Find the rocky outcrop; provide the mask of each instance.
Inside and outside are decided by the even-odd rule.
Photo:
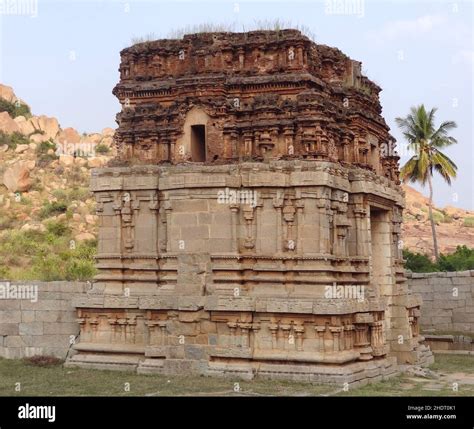
[[[9,191],[14,192],[25,192],[29,190],[32,184],[30,176],[30,171],[27,164],[21,161],[17,161],[6,169],[3,175],[3,183]]]
[[[22,100],[16,96],[12,87],[6,85],[0,84],[0,98],[5,100],[11,103],[16,103],[17,101],[21,103],[22,104],[26,105],[26,103]]]
[[[4,132],[6,134],[11,134],[15,132],[20,132],[20,128],[18,124],[15,120],[11,118],[7,112],[0,112],[0,131]]]
[[[402,234],[404,247],[414,252],[425,254],[432,255],[433,251],[433,243],[431,229],[428,212],[429,204],[429,200],[423,194],[408,186],[404,186],[406,207],[404,211],[402,229]],[[469,247],[474,247],[474,227],[471,226],[469,219],[474,219],[474,211],[467,210],[450,206],[443,208],[434,207],[434,217],[437,225],[436,228],[439,248],[441,253],[451,253],[460,245],[465,245]]]

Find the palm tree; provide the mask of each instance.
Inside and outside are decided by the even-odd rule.
[[[433,237],[434,255],[437,261],[439,257],[434,218],[433,220],[433,188],[432,179],[434,171],[438,172],[447,183],[451,185],[451,179],[456,177],[457,167],[455,163],[440,150],[453,144],[458,143],[456,139],[448,135],[449,130],[456,128],[457,124],[453,121],[444,121],[436,130],[434,122],[434,119],[437,108],[432,108],[428,113],[423,104],[416,107],[412,107],[410,113],[404,118],[396,118],[396,122],[408,143],[408,148],[414,151],[415,155],[410,158],[400,170],[400,177],[403,182],[409,181],[413,183],[418,182],[424,185],[428,184],[429,190],[429,215]]]

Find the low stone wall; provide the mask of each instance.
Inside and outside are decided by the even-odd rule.
[[[422,332],[429,333],[463,333],[467,335],[474,335],[474,270],[473,271],[433,273],[407,273],[409,287],[413,292],[421,295],[423,300],[423,304],[421,308],[421,318],[420,323]]]
[[[53,355],[63,359],[65,358],[71,345],[71,340],[79,334],[79,327],[75,310],[72,304],[73,298],[86,292],[88,288],[87,283],[62,281],[56,282],[8,282],[2,281],[0,285],[0,357],[11,358],[18,358],[36,355]]]
[[[73,305],[74,298],[78,298],[89,289],[88,283],[60,281],[61,282],[0,282],[0,357],[17,358],[38,354],[49,355],[65,358],[71,346],[71,338],[75,338],[80,331]],[[443,273],[406,273],[411,291],[422,295],[421,324],[422,331],[426,333],[463,333],[468,336],[474,336],[474,270],[461,272]],[[37,286],[37,297],[29,296],[33,286]]]

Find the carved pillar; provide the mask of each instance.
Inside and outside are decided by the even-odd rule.
[[[384,327],[383,324],[383,320],[378,321],[370,323],[371,338],[370,342],[373,350],[373,354],[377,356],[385,354],[385,345],[383,331]]]
[[[343,147],[342,152],[343,150],[343,161],[348,162],[348,163],[351,162],[350,155],[349,147],[350,143],[350,139],[348,135],[344,135],[342,142]]]
[[[166,245],[166,252],[170,252],[171,250],[171,236],[170,232],[171,226],[171,213],[172,209],[170,201],[165,201],[164,206],[165,211],[166,215],[165,214],[166,224],[166,229],[165,227],[166,233],[165,241]]]
[[[126,331],[127,319],[125,318],[119,318],[117,320],[119,331],[119,335],[120,343],[125,343],[126,341]]]
[[[296,350],[301,351],[303,350],[303,338],[304,330],[305,330],[303,325],[296,325],[294,328],[294,329],[296,336]]]
[[[291,331],[291,325],[287,324],[282,324],[281,323],[280,328],[283,334],[283,349],[286,350],[290,349],[290,338],[289,338]]]
[[[152,226],[152,236],[155,244],[154,248],[158,254],[160,252],[159,239],[159,204],[156,192],[151,192],[148,207],[152,214],[153,221]]]
[[[354,345],[354,328],[355,328],[353,324],[346,324],[345,327],[345,348],[349,350],[353,349]]]
[[[126,327],[128,327],[128,337],[126,334],[126,342],[129,343],[134,344],[136,341],[136,336],[135,336],[137,321],[136,322],[136,317],[131,317],[127,319],[127,323]]]
[[[329,327],[329,329],[332,334],[333,340],[333,351],[336,352],[342,350],[341,347],[340,340],[340,336],[343,331],[344,328],[341,326],[333,326]]]
[[[282,210],[284,198],[283,192],[278,190],[276,195],[273,199],[273,206],[275,209],[277,214],[276,225],[277,231],[276,229],[277,247],[277,253],[283,251],[284,247],[282,238],[283,238],[282,226],[283,228],[282,222],[283,224]]]
[[[239,326],[241,330],[242,341],[241,346],[244,348],[248,348],[250,345],[250,337],[249,339],[250,333],[250,329],[252,328],[252,324],[250,323],[240,323]]]
[[[89,325],[91,329],[91,333],[92,341],[96,341],[97,339],[97,334],[98,330],[99,320],[97,317],[91,317],[89,320]]]
[[[237,55],[239,56],[239,68],[242,69],[245,67],[245,51],[243,48],[239,48],[237,51]]]
[[[243,210],[243,215],[246,225],[246,236],[244,242],[244,247],[249,250],[255,248],[255,240],[253,224],[254,222],[254,209],[250,206],[245,206]]]
[[[238,252],[239,248],[239,240],[238,231],[239,221],[238,216],[240,208],[238,204],[232,204],[230,205],[231,215],[231,230],[232,234],[231,241],[232,239],[231,247],[231,251],[234,252]]]
[[[294,229],[295,213],[296,211],[292,201],[289,199],[287,199],[283,208],[283,218],[286,223],[286,241],[285,246],[286,250],[293,252],[296,248],[296,240],[294,236]]]
[[[227,325],[229,327],[230,333],[230,346],[236,346],[236,333],[237,323],[235,322],[228,322]]]
[[[325,346],[325,340],[324,336],[326,331],[326,326],[315,326],[314,330],[315,329],[316,330],[318,337],[318,351],[323,353],[326,351]]]
[[[318,221],[319,227],[319,239],[317,244],[318,246],[318,253],[326,254],[330,253],[330,238],[329,234],[330,230],[329,223],[329,202],[325,194],[322,197],[317,199],[316,203],[318,210],[319,217]]]
[[[299,239],[301,234],[300,229],[302,224],[304,205],[304,200],[300,197],[300,193],[295,201],[296,215],[296,221],[295,236],[294,236],[296,251],[297,254],[301,254],[303,250],[302,246],[298,245]]]
[[[251,157],[254,155],[253,150],[253,133],[250,131],[246,131],[243,133],[244,147],[244,156],[247,157]]]
[[[158,330],[157,332],[158,325],[158,321],[154,320],[147,320],[145,323],[148,329],[148,341],[150,345],[154,345],[158,343],[158,334],[157,336]],[[115,323],[113,324],[116,324],[116,320]]]
[[[285,154],[283,154],[287,156],[291,156],[295,155],[294,138],[294,131],[292,126],[285,126],[283,129],[284,142]]]
[[[355,231],[356,235],[356,248],[357,256],[361,256],[365,257],[368,256],[367,240],[366,221],[365,223],[367,213],[362,204],[355,204],[353,211],[355,219],[355,223],[356,229]]]
[[[271,324],[269,327],[269,329],[271,333],[272,345],[272,349],[277,349],[278,347],[278,337],[277,337],[279,326],[278,328],[278,324]]]

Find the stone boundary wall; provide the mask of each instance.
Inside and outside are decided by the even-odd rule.
[[[417,293],[421,295],[423,300],[420,323],[422,332],[427,333],[463,333],[467,335],[474,335],[474,270],[469,271],[453,272],[419,273],[407,273],[409,287],[413,293]]]
[[[71,336],[76,337],[79,333],[79,326],[73,302],[74,298],[86,292],[90,286],[86,283],[68,281],[46,282],[32,281],[16,282],[0,281],[0,357],[9,358],[19,358],[37,355],[53,355],[62,359],[66,358],[71,342]],[[37,286],[37,298],[36,303],[34,296],[34,286]]]

